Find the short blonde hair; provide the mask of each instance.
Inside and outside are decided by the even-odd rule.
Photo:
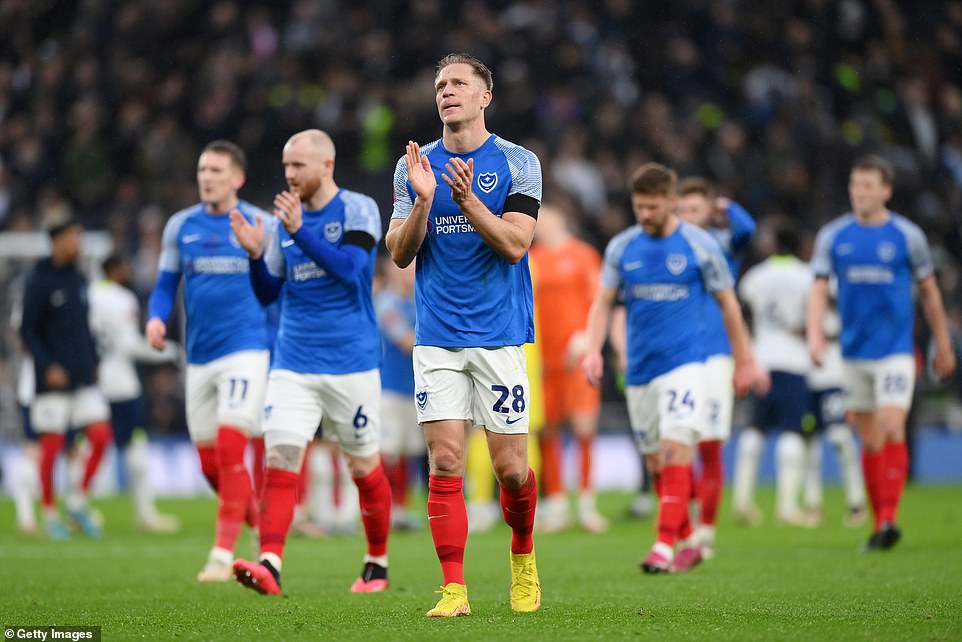
[[[466,64],[470,66],[475,74],[484,82],[486,87],[489,91],[493,90],[493,75],[489,68],[481,61],[477,58],[467,53],[450,53],[441,59],[436,66],[436,76],[446,67],[453,64]]]

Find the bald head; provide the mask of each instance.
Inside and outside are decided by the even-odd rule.
[[[325,203],[338,190],[333,178],[335,151],[334,143],[328,134],[318,129],[309,129],[293,135],[284,146],[282,156],[286,179],[290,189],[295,190],[303,202],[315,209],[317,205]]]
[[[333,141],[327,133],[318,129],[309,129],[297,133],[290,137],[285,146],[285,149],[292,147],[302,148],[305,152],[316,154],[319,160],[334,160],[336,153]]]

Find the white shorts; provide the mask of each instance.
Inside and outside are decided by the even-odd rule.
[[[704,430],[699,436],[699,441],[726,441],[730,438],[734,397],[733,375],[734,369],[734,363],[732,357],[728,355],[715,355],[707,359],[705,363],[706,393],[706,402],[707,406],[705,415]]]
[[[68,427],[83,428],[94,423],[109,421],[110,413],[108,404],[101,390],[96,386],[88,386],[71,391],[55,392],[46,392],[36,395],[30,409],[30,420],[35,431],[39,433],[50,433],[65,434]]]
[[[261,434],[260,419],[262,414],[270,356],[267,350],[239,351],[204,364],[188,364],[186,375],[186,403],[188,428],[191,438],[195,443],[208,442],[216,439],[218,426],[225,425],[240,428],[253,437]]]
[[[640,451],[645,455],[659,452],[662,440],[669,440],[692,446],[705,429],[706,383],[704,363],[690,363],[678,367],[652,380],[647,385],[627,386],[626,394],[630,424]]]
[[[415,346],[413,354],[416,392],[415,397],[418,423],[442,420],[467,420],[492,432],[503,434],[524,434],[528,433],[530,394],[523,346],[509,346],[498,348],[444,348],[429,346]]]
[[[264,418],[265,445],[268,449],[282,444],[304,448],[314,438],[318,425],[322,423],[322,432],[325,438],[335,437],[346,455],[365,457],[377,454],[380,449],[380,375],[377,369],[341,375],[299,373],[287,370],[271,370],[268,382]]]
[[[916,370],[916,365],[913,356],[908,354],[898,354],[875,360],[843,360],[843,385],[848,396],[847,403],[848,409],[854,411],[873,411],[882,407],[890,406],[905,409],[910,408],[914,390]]]
[[[383,391],[381,399],[381,450],[386,455],[405,457],[410,457],[422,454],[425,450],[425,443],[423,435],[418,424],[414,396],[399,393],[392,391]]]

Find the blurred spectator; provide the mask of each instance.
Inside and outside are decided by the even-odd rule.
[[[496,100],[489,118],[501,135],[538,150],[553,198],[573,197],[576,227],[599,247],[628,220],[624,180],[640,162],[660,159],[686,174],[706,175],[726,194],[763,216],[788,216],[810,230],[847,209],[846,177],[852,160],[866,151],[881,151],[897,165],[900,176],[893,207],[926,227],[945,267],[962,259],[962,110],[962,2],[958,0],[843,0],[800,0],[790,3],[681,0],[677,2],[498,0],[492,2],[284,0],[269,3],[132,0],[124,3],[8,0],[0,4],[0,228],[7,229],[39,214],[45,202],[63,198],[89,226],[107,229],[141,267],[153,264],[157,229],[170,214],[192,201],[196,152],[212,138],[236,139],[251,156],[245,197],[264,206],[284,181],[278,161],[282,144],[293,131],[320,126],[339,139],[338,171],[346,184],[377,197],[385,217],[390,211],[392,166],[410,137],[427,143],[436,136],[434,96],[424,90],[436,60],[453,48],[480,55],[494,70]],[[947,306],[958,315],[962,286],[955,278],[946,294]],[[141,268],[136,283],[142,294],[151,286],[149,270]]]

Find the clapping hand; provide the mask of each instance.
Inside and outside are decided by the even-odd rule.
[[[254,225],[249,224],[239,210],[235,209],[230,212],[230,222],[232,231],[243,249],[247,252],[250,258],[256,260],[262,255],[264,244],[264,227],[261,215],[258,214]]]
[[[408,180],[418,197],[424,199],[432,199],[438,183],[427,157],[421,155],[419,144],[409,141],[406,147],[406,155],[405,160]]]
[[[452,190],[452,199],[459,205],[472,195],[473,172],[474,160],[470,159],[466,162],[460,158],[454,157],[446,166],[448,174],[442,174],[442,178]]]
[[[293,236],[300,228],[303,222],[301,202],[297,188],[292,188],[291,190],[281,192],[276,195],[274,200],[275,214],[281,222],[287,232]]]

